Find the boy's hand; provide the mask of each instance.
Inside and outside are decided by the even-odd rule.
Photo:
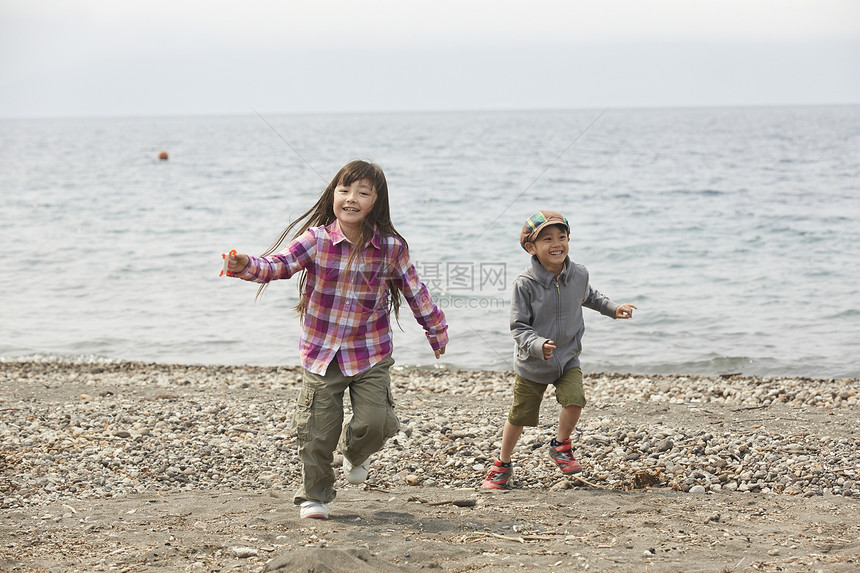
[[[554,341],[549,340],[543,344],[543,355],[545,360],[551,359],[553,352],[556,348]]]
[[[436,350],[434,351],[436,359],[439,359],[441,355],[443,355],[445,352],[446,347],[443,346],[443,347],[438,350]]]
[[[249,258],[246,254],[231,252],[228,256],[228,261],[227,270],[231,273],[237,273],[243,271],[248,264]]]
[[[633,305],[625,303],[621,305],[616,309],[615,316],[616,319],[628,319],[632,318],[633,313],[633,309],[637,309],[637,307]]]

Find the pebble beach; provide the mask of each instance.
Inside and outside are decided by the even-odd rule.
[[[51,515],[52,520],[68,519],[80,504],[121,502],[148,496],[203,495],[216,491],[242,491],[254,496],[277,491],[281,511],[295,513],[290,500],[301,473],[294,442],[288,428],[301,377],[298,368],[170,365],[94,360],[6,360],[0,366],[0,507],[6,515],[2,556],[21,570],[31,570],[14,557],[18,546],[10,519],[28,523],[46,507],[70,508]],[[762,378],[741,376],[656,376],[594,373],[584,376],[588,404],[571,440],[584,471],[577,476],[563,476],[549,461],[544,449],[555,427],[558,407],[551,392],[545,397],[539,428],[526,428],[514,454],[514,491],[521,495],[568,495],[572,492],[627,494],[658,492],[699,499],[819,499],[856,509],[860,494],[860,438],[856,428],[860,381],[854,379]],[[450,494],[473,500],[473,505],[497,498],[478,487],[500,446],[501,430],[511,398],[512,372],[393,368],[393,393],[402,428],[374,458],[365,490],[415,492],[413,497]],[[238,563],[262,571],[267,559],[246,559]],[[339,478],[338,489],[351,496],[358,489]],[[336,515],[340,497],[330,505]],[[334,467],[343,461],[336,453]]]

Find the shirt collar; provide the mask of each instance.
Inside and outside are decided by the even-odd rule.
[[[326,227],[326,229],[330,236],[333,244],[338,244],[343,241],[351,242],[349,240],[342,231],[336,218],[331,224]],[[381,235],[377,226],[376,228],[375,226],[373,234],[365,247],[371,245],[377,249],[381,249]]]

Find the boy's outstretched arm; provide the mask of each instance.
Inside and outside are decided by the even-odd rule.
[[[615,319],[628,319],[632,318],[633,310],[638,308],[634,305],[625,303],[617,307],[615,314]]]

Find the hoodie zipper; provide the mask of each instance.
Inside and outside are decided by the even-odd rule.
[[[558,277],[555,277],[555,284],[557,293],[556,308],[556,317],[557,335],[561,334],[560,323],[560,308],[561,302],[559,281]],[[562,365],[559,358],[557,353],[553,352],[553,357],[557,364],[557,369],[559,373],[560,377],[562,373]],[[558,340],[559,336],[556,336],[556,340]]]

